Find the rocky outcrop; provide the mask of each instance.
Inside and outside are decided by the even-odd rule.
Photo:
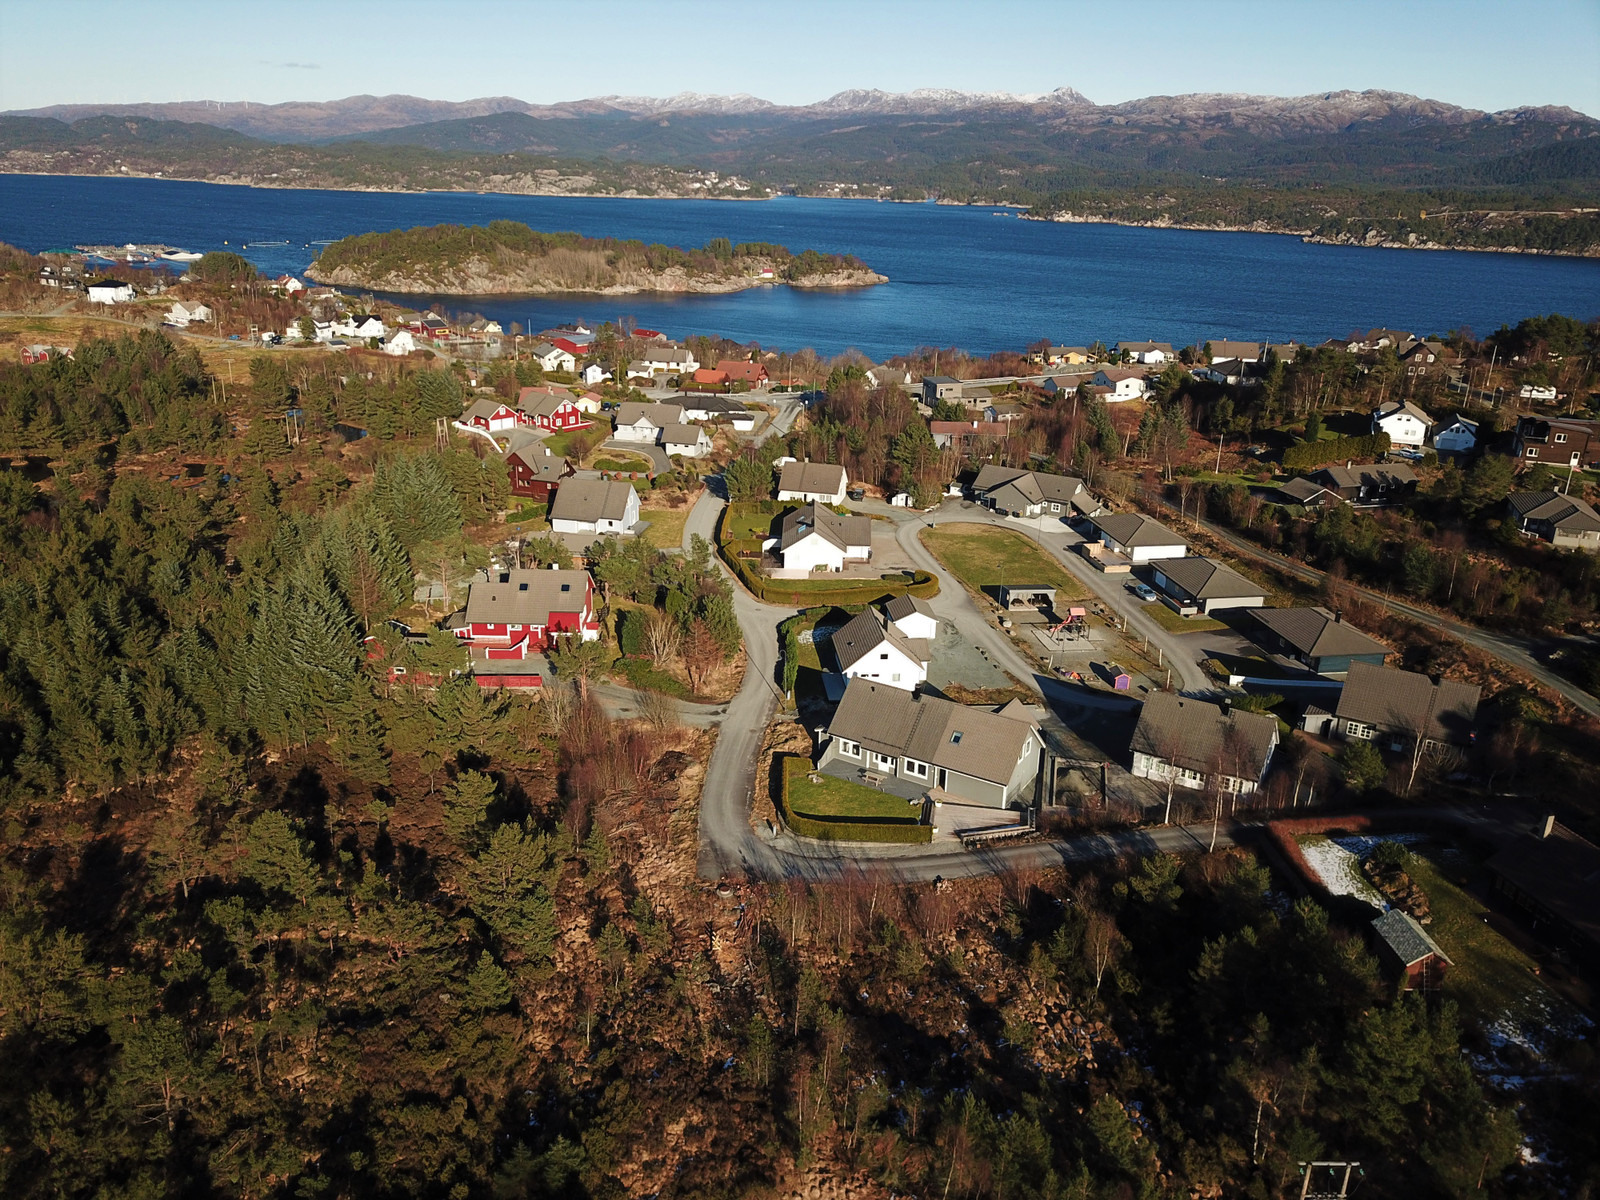
[[[496,295],[592,294],[597,295],[628,295],[646,293],[687,294],[728,294],[756,288],[785,285],[810,290],[863,288],[887,282],[887,276],[871,270],[841,270],[800,277],[792,281],[760,276],[761,263],[754,264],[750,272],[724,276],[695,274],[679,266],[656,272],[608,270],[602,262],[584,263],[563,259],[555,272],[545,258],[537,258],[523,264],[474,260],[462,266],[374,274],[346,264],[326,271],[313,264],[304,272],[309,279],[327,285],[403,294]]]

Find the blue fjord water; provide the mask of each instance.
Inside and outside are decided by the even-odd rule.
[[[892,281],[876,288],[823,294],[768,287],[725,296],[477,297],[443,300],[452,311],[467,309],[536,329],[573,319],[595,322],[624,316],[676,336],[705,332],[789,350],[809,346],[826,355],[854,347],[876,358],[931,343],[982,352],[1020,348],[1042,336],[1066,344],[1148,338],[1181,344],[1218,337],[1314,342],[1376,325],[1435,334],[1464,325],[1481,334],[1533,314],[1555,311],[1585,319],[1600,315],[1600,260],[1485,253],[1407,251],[1311,245],[1286,236],[1031,222],[994,208],[784,198],[761,202],[630,200],[453,193],[407,194],[249,188],[146,179],[0,175],[0,240],[34,251],[79,244],[168,243],[192,250],[239,249],[268,273],[303,272],[321,241],[373,230],[509,218],[540,228],[697,247],[717,236],[857,255]]]

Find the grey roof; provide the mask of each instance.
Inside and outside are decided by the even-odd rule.
[[[684,406],[686,410],[703,411],[709,414],[725,414],[744,413],[749,411],[743,403],[726,396],[706,395],[687,402]]]
[[[634,490],[629,482],[594,479],[570,479],[558,488],[549,514],[552,520],[558,519],[592,523],[602,520],[620,521],[626,518],[629,496]]]
[[[551,416],[564,405],[575,403],[575,399],[569,391],[557,388],[536,386],[523,388],[519,392],[518,406],[531,417]]]
[[[845,468],[838,464],[814,463],[808,460],[787,463],[781,468],[778,487],[780,491],[833,495],[842,490],[847,480]]]
[[[554,482],[572,470],[571,465],[565,457],[553,454],[544,442],[523,429],[512,432],[507,442],[506,455],[508,459],[514,457],[533,472],[535,482]]]
[[[615,422],[618,427],[637,424],[641,419],[647,420],[658,429],[683,422],[685,410],[678,404],[648,404],[629,401],[620,404],[616,414]]]
[[[871,518],[859,515],[840,515],[815,500],[785,515],[780,525],[779,551],[784,551],[814,532],[846,552],[851,546],[871,546]]]
[[[1592,943],[1600,944],[1600,849],[1558,822],[1548,837],[1520,837],[1488,861],[1489,870]]]
[[[1413,417],[1428,427],[1436,423],[1432,418],[1409,400],[1390,401],[1376,409],[1372,415],[1375,421],[1380,421],[1388,417],[1404,413]]]
[[[1030,719],[1018,719],[1014,712],[1002,713],[990,708],[965,706],[941,698],[908,692],[898,687],[857,678],[851,680],[829,726],[829,735],[842,737],[881,754],[908,757],[1000,785],[1008,784],[1031,739],[1038,736],[1037,725]]]
[[[889,601],[885,606],[885,611],[890,621],[900,621],[916,613],[933,619],[937,619],[931,607],[925,600],[903,593]]]
[[[926,639],[909,639],[879,614],[874,608],[869,607],[832,634],[831,643],[842,670],[846,670],[886,642],[912,660],[925,665],[930,660]]]
[[[1325,476],[1329,486],[1336,488],[1356,488],[1365,487],[1383,490],[1393,487],[1417,482],[1417,476],[1412,468],[1403,464],[1375,465],[1371,463],[1348,466],[1334,465],[1322,468],[1312,476],[1313,480],[1318,476]]]
[[[1265,597],[1266,589],[1246,578],[1224,564],[1206,557],[1191,557],[1156,559],[1150,565],[1170,580],[1192,598],[1202,600],[1256,596]]]
[[[466,616],[467,623],[517,624],[547,626],[552,612],[581,612],[585,605],[590,576],[586,570],[523,569],[504,572],[493,580],[474,582],[469,588]]]
[[[530,355],[540,358],[548,356],[551,352],[571,354],[566,351],[547,342],[540,341],[534,344],[530,349]]]
[[[940,375],[924,376],[923,383],[932,383],[939,386],[955,384],[959,384],[960,381],[952,377]]]
[[[662,431],[662,440],[664,444],[697,444],[702,437],[706,436],[702,427],[692,424],[677,423],[665,426]]]
[[[1121,545],[1135,547],[1162,545],[1187,545],[1185,539],[1153,519],[1141,514],[1103,514],[1090,518],[1094,525]]]
[[[1173,347],[1169,343],[1149,341],[1142,341],[1138,342],[1118,342],[1115,347],[1119,352],[1142,353],[1157,349],[1170,357],[1173,353]]]
[[[1418,922],[1402,909],[1392,908],[1370,923],[1374,931],[1406,968],[1434,955],[1448,964],[1454,965],[1452,961],[1424,930]]]
[[[1145,701],[1131,743],[1131,749],[1208,776],[1216,771],[1235,778],[1259,780],[1264,772],[1277,736],[1277,719],[1271,715],[1233,710],[1226,711],[1218,704],[1156,691]]]
[[[1552,491],[1511,493],[1507,499],[1512,510],[1519,520],[1548,521],[1555,529],[1572,532],[1583,531],[1600,531],[1600,516],[1589,503],[1580,498],[1574,498]]]
[[[1304,477],[1296,478],[1274,486],[1276,491],[1301,504],[1308,504],[1319,495],[1332,494],[1327,487]]]
[[[497,396],[479,398],[462,413],[460,420],[468,423],[477,418],[481,418],[486,421],[492,418],[493,414],[503,408],[510,412],[514,412],[513,406]]]
[[[1249,610],[1253,617],[1296,649],[1312,658],[1382,653],[1388,655],[1389,648],[1352,626],[1344,623],[1322,607],[1292,607],[1288,608],[1262,608]]]
[[[1420,732],[1425,740],[1466,744],[1476,719],[1480,689],[1474,685],[1443,679],[1436,684],[1427,675],[1360,662],[1352,664],[1335,713],[1339,719],[1367,723],[1385,732],[1415,735]]]
[[[973,486],[975,492],[1000,502],[1012,500],[1014,495],[1030,504],[1038,504],[1043,502],[1066,503],[1084,491],[1084,482],[1080,478],[992,465],[987,465],[980,469]]]

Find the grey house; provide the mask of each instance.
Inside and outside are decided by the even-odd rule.
[[[912,693],[890,685],[852,678],[825,733],[826,741],[816,764],[819,770],[845,777],[854,774],[892,778],[940,792],[949,800],[1002,808],[1029,804],[1040,768],[1043,742],[1038,726],[1020,703],[1013,701],[998,709],[965,706],[937,697]]]
[[[1066,518],[1079,514],[1093,514],[1101,507],[1078,478],[986,464],[979,472],[972,485],[973,495],[993,511],[1014,516],[1035,517],[1047,514]]]
[[[1152,560],[1150,564],[1155,585],[1161,592],[1165,603],[1182,615],[1207,614],[1224,609],[1245,607],[1258,608],[1265,603],[1265,589],[1218,561],[1202,556]]]
[[[1340,676],[1346,674],[1355,662],[1381,666],[1390,652],[1386,646],[1342,621],[1342,615],[1319,607],[1261,608],[1250,613],[1257,624],[1250,636],[1266,650],[1294,659],[1319,675]]]
[[[1334,730],[1347,739],[1382,741],[1395,751],[1409,750],[1419,738],[1426,744],[1470,746],[1481,692],[1477,686],[1446,679],[1434,680],[1423,674],[1357,662],[1351,667],[1333,719]]]
[[[1214,778],[1219,791],[1246,795],[1255,791],[1266,774],[1279,739],[1277,721],[1272,715],[1233,710],[1210,702],[1157,692],[1144,703],[1130,745],[1133,775],[1200,791]]]
[[[962,382],[951,377],[935,375],[922,378],[922,399],[930,405],[943,400],[960,399],[962,395]]]
[[[1510,516],[1522,533],[1546,541],[1559,548],[1600,551],[1600,516],[1587,501],[1551,491],[1511,493],[1507,501]]]

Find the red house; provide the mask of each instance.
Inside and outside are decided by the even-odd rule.
[[[471,585],[463,626],[455,631],[457,636],[471,645],[474,659],[495,660],[519,660],[548,648],[554,636],[575,634],[586,641],[597,640],[600,632],[593,605],[594,582],[586,570],[530,570],[507,571]]]
[[[557,431],[589,427],[593,423],[581,410],[571,393],[561,389],[546,387],[525,387],[519,392],[518,405],[527,423],[546,430]]]
[[[479,399],[466,409],[457,423],[492,433],[506,432],[528,422],[525,415],[504,402],[494,398],[485,397]]]
[[[754,388],[769,381],[769,374],[763,364],[744,360],[733,360],[725,359],[719,361],[715,369],[731,382],[745,382]]]
[[[708,368],[699,368],[693,374],[692,382],[697,387],[721,387],[729,382],[729,376],[720,367],[716,369]]]
[[[562,479],[575,474],[575,469],[565,457],[553,454],[543,442],[526,430],[511,438],[505,457],[510,481],[510,490],[513,495],[548,500]]]

